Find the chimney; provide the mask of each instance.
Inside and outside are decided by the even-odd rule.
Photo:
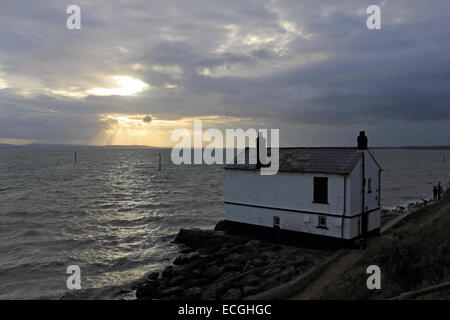
[[[358,150],[367,150],[368,144],[368,139],[366,135],[365,136],[365,131],[360,131],[360,133],[357,139],[358,146]]]

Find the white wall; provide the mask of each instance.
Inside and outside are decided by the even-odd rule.
[[[365,211],[370,211],[379,207],[379,201],[378,201],[380,185],[379,174],[380,169],[371,154],[367,151],[360,151],[364,153],[364,168],[366,183],[364,190]],[[362,213],[362,206],[363,170],[363,159],[360,159],[350,176],[350,194],[351,200],[349,215],[356,215]],[[369,212],[368,223],[368,231],[375,229],[380,227],[380,210]],[[352,219],[352,224],[351,229],[359,234],[357,223],[358,223],[356,219]],[[368,179],[372,178],[372,192],[369,192],[368,185]]]
[[[318,222],[318,215],[267,209],[235,205],[229,204],[225,204],[225,214],[226,220],[273,228],[273,217],[277,215],[280,219],[280,229],[287,230],[310,233],[320,235],[341,238],[341,230],[342,218],[338,217],[333,217],[327,216],[327,229],[317,228]],[[349,219],[344,219],[344,239],[350,239],[350,223]]]
[[[225,189],[225,202],[230,202],[276,208],[297,210],[338,215],[337,217],[327,216],[327,229],[316,228],[318,224],[318,215],[311,214],[229,204],[225,203],[225,216],[226,220],[269,227],[273,227],[273,216],[280,217],[280,229],[304,232],[341,238],[342,215],[344,208],[344,176],[328,174],[292,173],[280,172],[274,176],[261,176],[258,171],[240,170],[226,170]],[[328,204],[313,203],[313,177],[328,177]],[[344,219],[344,239],[350,239],[350,223],[349,219]],[[347,196],[347,209],[350,204],[350,200]]]
[[[380,187],[379,174],[379,168],[374,160],[367,150],[363,152],[365,153],[364,160],[364,164],[366,184],[365,189],[365,203],[366,211],[369,211],[378,207],[379,207],[378,200],[378,192]],[[351,204],[350,213],[351,215],[358,214],[362,211],[362,195],[363,179],[362,175],[363,159],[360,159],[350,176],[350,184]],[[368,179],[372,178],[372,192],[369,194],[368,185]]]
[[[341,215],[343,211],[343,203],[344,193],[343,189],[344,177],[339,175],[301,173],[292,173],[280,172],[276,175],[270,176],[261,176],[258,171],[244,170],[226,170],[225,187],[225,201],[289,209],[335,214]],[[313,177],[328,177],[328,204],[313,203]]]

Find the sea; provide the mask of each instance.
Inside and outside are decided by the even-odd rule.
[[[42,147],[0,148],[0,299],[133,299],[131,287],[151,272],[162,271],[183,248],[172,242],[180,228],[197,228],[210,229],[223,218],[224,171],[222,165],[176,165],[171,162],[170,149],[119,147]],[[431,198],[433,186],[440,182],[446,187],[450,179],[450,150],[374,149],[373,153],[383,169],[381,197],[383,207],[388,209]],[[69,290],[67,286],[67,267],[77,265],[81,272],[81,290]],[[159,170],[159,157],[161,153],[161,170]]]

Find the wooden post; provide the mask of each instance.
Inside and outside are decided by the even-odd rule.
[[[74,162],[76,165],[77,161],[77,152],[74,152]]]
[[[161,153],[159,153],[159,171],[161,171]]]

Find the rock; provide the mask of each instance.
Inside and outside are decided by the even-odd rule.
[[[253,268],[252,263],[252,261],[250,260],[246,262],[243,269],[243,272],[246,272],[252,269]]]
[[[180,296],[183,292],[183,287],[179,286],[175,286],[177,287],[172,287],[164,290],[163,292],[162,290],[161,297]]]
[[[155,280],[147,283],[137,288],[136,293],[136,297],[139,299],[148,298],[146,299],[151,299],[155,297],[159,294],[159,282]]]
[[[194,279],[190,278],[192,279],[188,279],[184,282],[183,286],[187,288],[194,287],[198,287],[203,286],[208,284],[209,282],[208,280],[203,278],[198,279]]]
[[[217,288],[214,286],[208,286],[201,294],[201,300],[216,300],[218,296]]]
[[[308,264],[310,260],[309,259],[309,258],[305,256],[305,257],[301,258],[303,259],[297,259],[299,260],[294,263],[295,268],[296,267],[302,267]]]
[[[293,266],[289,266],[281,272],[279,277],[280,281],[284,282],[287,281],[292,278],[292,277],[296,272],[295,268]]]
[[[215,300],[217,299],[226,292],[229,288],[229,284],[227,283],[213,283],[213,284],[205,288],[201,295],[201,300]]]
[[[161,298],[161,300],[179,300],[179,297],[175,295],[169,295],[171,296],[166,296]]]
[[[276,245],[271,246],[270,250],[277,252],[278,251],[282,249],[283,247],[279,245],[275,244]]]
[[[220,250],[220,246],[213,246],[209,247],[203,248],[199,250],[199,253],[203,254],[203,258],[205,258],[212,259],[212,255],[213,255],[219,251]]]
[[[173,270],[174,269],[173,266],[168,266],[162,273],[162,278],[170,278],[172,276]]]
[[[261,267],[267,264],[266,263],[263,259],[260,258],[256,258],[252,260],[252,265],[256,267]]]
[[[189,300],[194,300],[199,298],[202,292],[202,289],[198,287],[195,287],[187,289],[186,293],[185,298]]]
[[[278,280],[278,277],[279,276],[275,275],[269,278],[265,281],[264,282],[262,286],[266,290],[277,286],[282,283]]]
[[[214,229],[216,231],[225,231],[226,229],[226,223],[223,219],[222,221],[219,221],[216,225]]]
[[[262,278],[263,277],[265,277],[270,276],[274,274],[278,274],[273,271],[276,270],[280,270],[278,269],[273,269],[269,268],[265,270],[261,273]]]
[[[223,267],[213,266],[212,267],[207,269],[204,274],[206,278],[210,280],[214,280],[218,278],[224,271],[225,270]]]
[[[238,288],[244,287],[247,286],[259,286],[261,282],[261,281],[258,276],[253,275],[249,275],[233,283],[233,287]]]
[[[168,281],[168,284],[171,286],[177,286],[182,284],[186,280],[185,277],[178,275],[176,276],[175,276]]]
[[[226,239],[225,234],[221,231],[196,230],[181,229],[177,235],[175,242],[184,244],[189,246],[193,248],[200,248],[220,246]]]
[[[253,295],[262,291],[263,289],[261,287],[257,286],[247,286],[243,288],[243,296],[248,296]]]
[[[253,248],[255,249],[261,246],[261,242],[256,240],[251,240],[244,244],[244,247],[249,248]]]
[[[242,272],[243,268],[243,266],[242,265],[235,262],[230,262],[226,264],[225,263],[224,268],[228,271],[235,271]]]
[[[192,269],[190,270],[191,272],[191,276],[196,278],[200,278],[203,277],[204,273],[204,272],[198,269]]]
[[[147,281],[152,281],[158,279],[159,275],[159,273],[157,272],[154,272],[150,273],[147,277]]]
[[[242,297],[241,290],[239,289],[231,288],[224,294],[220,297],[220,300],[238,300]]]

